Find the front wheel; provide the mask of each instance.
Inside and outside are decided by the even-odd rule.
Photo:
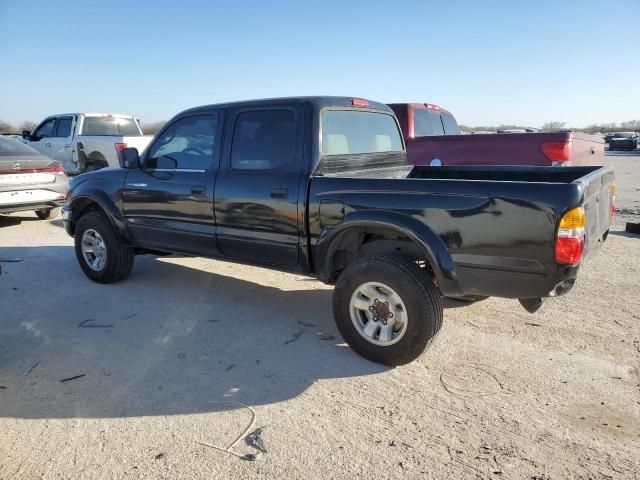
[[[103,212],[93,211],[84,215],[78,220],[74,236],[76,257],[83,271],[90,279],[99,283],[115,283],[127,277],[132,269],[134,261],[134,253],[132,248],[124,244],[109,220]]]
[[[335,320],[340,333],[353,350],[362,356],[378,363],[394,366],[406,364],[418,357],[441,328],[443,312],[440,294],[430,278],[412,261],[399,257],[381,255],[368,257],[353,263],[340,275],[333,296],[333,308]]]

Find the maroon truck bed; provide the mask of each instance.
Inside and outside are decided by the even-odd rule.
[[[543,133],[477,134],[451,134],[458,133],[456,121],[449,112],[432,104],[391,104],[402,128],[406,143],[409,162],[415,165],[508,165],[561,166],[602,166],[604,154],[604,142],[600,137],[571,131]],[[438,113],[442,118],[444,135],[416,136],[415,115],[416,110],[431,110],[433,121],[437,121]]]

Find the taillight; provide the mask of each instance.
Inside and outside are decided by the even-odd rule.
[[[543,142],[541,145],[541,149],[544,155],[553,163],[557,162],[561,163],[569,161],[571,154],[571,141],[567,141],[565,142]]]
[[[615,200],[616,188],[615,183],[612,183],[610,187],[610,193],[611,197],[610,202],[610,215],[612,220],[615,214]]]
[[[66,173],[61,163],[57,163],[54,167],[46,167],[44,168],[34,169],[33,172],[44,173],[53,173],[62,174]]]
[[[585,242],[585,231],[586,217],[584,207],[580,206],[569,211],[561,218],[556,239],[555,254],[557,263],[565,265],[575,265],[579,263],[583,254]]]
[[[115,148],[117,152],[117,154],[120,154],[123,150],[127,148],[127,143],[115,143]]]

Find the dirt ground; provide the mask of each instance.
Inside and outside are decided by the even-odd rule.
[[[514,300],[490,299],[470,306],[448,301],[443,329],[427,353],[411,364],[392,370],[362,359],[342,343],[331,315],[331,288],[308,278],[199,258],[138,258],[130,279],[110,286],[93,284],[82,274],[60,220],[40,221],[30,214],[0,217],[0,479],[74,479],[351,478],[640,479],[640,237],[624,233],[624,221],[640,221],[640,154],[615,153],[605,157],[617,174],[619,214],[606,244],[582,267],[576,287],[568,295],[548,301],[540,312],[530,316]],[[242,438],[232,448],[225,451],[248,428],[264,427],[260,437],[266,450],[253,461],[241,456],[259,452]]]

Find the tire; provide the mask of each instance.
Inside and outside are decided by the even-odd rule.
[[[348,266],[339,277],[333,295],[333,312],[337,327],[344,339],[356,353],[375,362],[392,366],[407,364],[420,356],[441,328],[443,317],[443,310],[440,293],[431,280],[415,263],[401,257],[376,255],[356,261]],[[366,337],[366,325],[378,326],[379,332],[371,338]],[[392,341],[382,342],[384,327],[388,333],[387,322],[391,327]],[[376,295],[360,296],[363,290],[371,292],[370,288],[372,284],[382,285],[375,288]],[[395,312],[390,318],[384,319],[391,311]],[[398,323],[403,326],[395,333]],[[358,311],[356,305],[360,305],[364,308]],[[364,329],[361,321],[366,321]],[[399,297],[400,303],[394,301]],[[389,290],[394,294],[389,296]],[[396,320],[391,320],[395,314]],[[367,304],[371,305],[364,309]]]
[[[90,163],[86,165],[84,172],[85,173],[96,171],[102,168],[103,168],[103,166],[99,164],[95,163]]]
[[[84,273],[93,281],[106,284],[120,281],[127,277],[131,271],[134,261],[134,252],[132,248],[124,244],[110,221],[103,212],[91,211],[80,218],[77,223],[74,236],[75,250],[77,259]],[[100,256],[103,260],[102,265],[98,262],[91,266],[83,251],[83,243],[93,251],[86,256],[96,258]],[[105,257],[93,253],[95,249],[105,251]]]
[[[60,208],[50,208],[52,209],[36,210],[35,213],[39,219],[44,220],[51,218],[54,218],[58,216],[60,211]]]

